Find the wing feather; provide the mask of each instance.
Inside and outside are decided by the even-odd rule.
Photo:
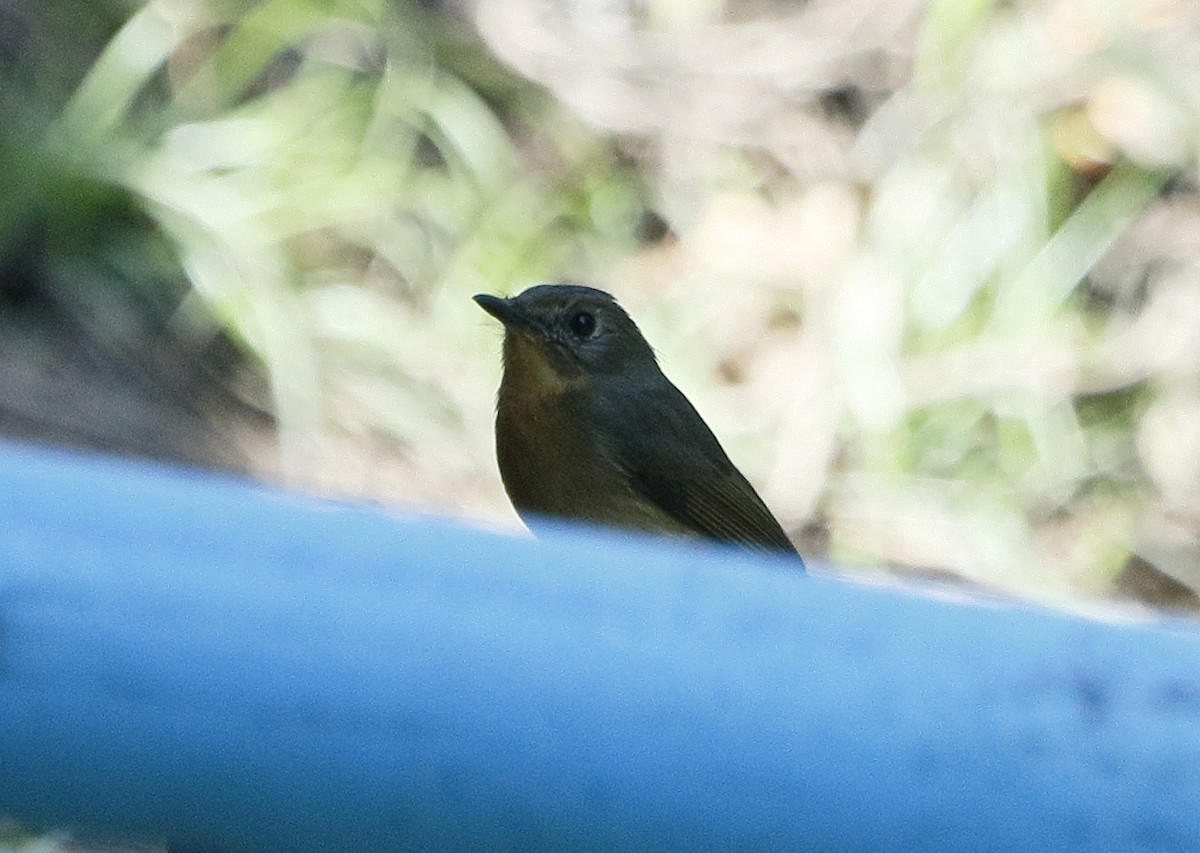
[[[605,450],[625,473],[632,488],[678,522],[702,536],[759,550],[798,553],[756,491],[728,458],[714,435],[684,395],[659,373],[659,382],[647,383],[631,394],[628,385],[614,394],[591,394],[594,410],[588,414],[600,426],[599,435],[609,437]]]

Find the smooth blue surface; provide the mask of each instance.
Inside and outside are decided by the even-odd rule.
[[[1200,636],[1183,628],[1119,627],[1023,609],[956,605],[789,572],[785,563],[592,533],[533,541],[307,500],[205,476],[0,444],[0,812],[27,822],[234,850],[572,849],[885,850],[1189,850],[1200,846]]]

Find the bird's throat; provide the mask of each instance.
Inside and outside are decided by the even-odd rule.
[[[533,339],[522,331],[510,330],[506,333],[503,348],[504,370],[502,382],[502,397],[518,398],[522,403],[537,405],[579,386],[586,380],[582,374],[566,375],[555,365],[542,342]]]

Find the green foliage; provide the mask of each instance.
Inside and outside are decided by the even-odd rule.
[[[141,7],[113,35],[44,138],[55,157],[50,176],[34,174],[24,195],[54,200],[61,173],[76,174],[94,192],[126,191],[136,198],[172,242],[191,283],[227,331],[261,361],[270,379],[280,432],[294,472],[301,477],[314,435],[364,419],[403,442],[415,443],[414,422],[437,421],[458,405],[413,371],[414,363],[454,344],[447,327],[463,320],[466,297],[478,290],[512,290],[532,280],[559,277],[633,246],[632,228],[622,224],[640,197],[637,174],[617,166],[605,144],[588,139],[492,61],[480,45],[454,41],[446,26],[415,7],[376,3],[318,3],[278,0],[264,3],[203,3]],[[379,382],[362,383],[364,364],[386,371],[395,387],[381,396]],[[515,138],[553,163],[552,168],[531,169]],[[82,208],[102,222],[103,212],[74,193]],[[69,212],[57,204],[54,220]]]

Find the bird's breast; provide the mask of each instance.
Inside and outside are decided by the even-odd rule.
[[[502,384],[497,410],[496,427],[497,458],[503,484],[515,508],[527,524],[537,516],[550,516],[664,532],[683,532],[683,528],[633,490],[626,474],[606,454],[577,402],[570,394],[524,394]]]
[[[506,490],[518,511],[542,514],[565,515],[583,499],[586,482],[605,478],[603,461],[598,456],[585,426],[564,403],[560,395],[520,394],[502,388],[496,423],[497,460]]]

